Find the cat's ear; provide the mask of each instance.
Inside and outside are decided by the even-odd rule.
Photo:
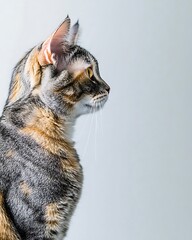
[[[70,44],[71,45],[72,45],[76,44],[78,39],[79,33],[79,21],[77,21],[72,27],[69,32],[68,40]]]
[[[69,47],[68,36],[69,36],[70,24],[70,18],[67,16],[63,23],[59,26],[57,30],[44,42],[38,56],[38,60],[41,66],[45,66],[46,65],[51,64],[55,65],[58,70],[61,70],[65,68],[65,64],[64,55],[67,51]]]

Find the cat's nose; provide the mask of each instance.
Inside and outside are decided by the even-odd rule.
[[[108,95],[110,91],[110,87],[108,86],[107,85],[106,90],[108,93]]]
[[[103,85],[104,89],[108,92],[109,95],[110,89],[110,88],[108,84],[104,81],[103,80]]]

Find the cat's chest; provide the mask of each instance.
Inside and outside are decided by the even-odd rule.
[[[21,180],[29,184],[33,191],[35,195],[39,195],[39,199],[43,192],[44,197],[48,199],[56,199],[66,195],[71,197],[75,197],[78,193],[82,186],[83,177],[82,168],[79,162],[76,158],[56,157],[52,157],[46,158],[46,156],[40,159],[38,165],[36,162],[31,164],[33,165],[26,168],[22,169],[21,176]]]
[[[45,166],[39,163],[40,165],[28,162],[27,166],[21,170],[21,175],[12,185],[9,189],[7,197],[7,203],[14,218],[14,221],[18,223],[18,228],[23,232],[30,231],[26,229],[31,227],[28,217],[29,214],[31,223],[32,224],[39,221],[40,218],[44,223],[44,229],[47,238],[56,239],[62,239],[67,229],[70,219],[80,197],[81,193],[83,177],[81,165],[77,162],[69,161],[69,159],[59,159],[62,162],[56,162],[58,159],[47,159],[49,164]],[[55,160],[55,163],[51,165],[52,161]],[[24,224],[26,228],[22,228]]]
[[[70,158],[66,159],[59,158],[59,163],[53,172],[50,171],[48,184],[45,182],[46,188],[44,188],[47,200],[47,201],[43,208],[44,213],[45,225],[46,236],[56,240],[63,239],[65,233],[68,227],[69,222],[73,212],[80,197],[81,193],[83,178],[82,168],[79,162],[75,159]],[[41,193],[41,189],[37,190],[37,194]]]
[[[47,237],[53,239],[60,240],[58,239],[63,239],[65,233],[68,227],[69,222],[72,214],[76,206],[76,201],[75,203],[73,199],[69,199],[65,200],[61,200],[61,201],[48,204],[45,208],[45,232]]]
[[[64,154],[63,156],[50,154],[38,148],[32,150],[28,148],[28,151],[23,151],[21,147],[19,150],[14,152],[14,156],[12,153],[12,164],[16,166],[17,164],[17,171],[15,175],[10,175],[10,178],[15,180],[11,182],[10,186],[8,190],[11,194],[20,198],[23,198],[30,202],[34,205],[38,205],[40,206],[47,203],[58,201],[67,197],[74,199],[78,199],[82,186],[83,177],[82,168],[79,161],[78,156],[76,158],[75,154]]]

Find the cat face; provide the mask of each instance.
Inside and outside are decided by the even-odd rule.
[[[48,65],[43,69],[42,80],[39,93],[44,102],[52,108],[53,108],[52,103],[57,106],[57,110],[61,112],[65,111],[65,113],[71,114],[76,117],[86,113],[92,112],[100,109],[104,104],[107,100],[110,88],[103,80],[100,76],[99,71],[97,60],[87,51],[79,46],[75,45],[75,46],[70,47],[69,53],[65,55],[65,63],[66,65],[64,70],[59,71],[53,66]]]
[[[9,105],[28,97],[38,96],[45,105],[56,112],[64,115],[76,117],[89,112],[95,111],[101,108],[107,100],[110,88],[109,87],[100,76],[98,64],[97,60],[86,50],[77,45],[76,44],[78,34],[79,24],[77,23],[70,29],[70,20],[68,16],[63,23],[59,27],[50,37],[39,46],[36,47],[24,57],[16,67],[13,75],[8,102]]]

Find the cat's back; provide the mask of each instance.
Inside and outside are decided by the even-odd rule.
[[[17,157],[16,153],[19,148],[18,143],[19,145],[19,134],[17,134],[17,131],[13,131],[1,118],[0,123],[0,182],[1,192],[6,192],[10,185],[14,181],[19,174],[20,172],[19,162],[17,161]]]

